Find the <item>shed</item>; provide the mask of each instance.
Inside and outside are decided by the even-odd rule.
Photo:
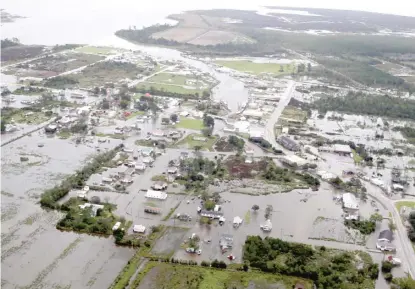
[[[233,222],[233,226],[236,228],[240,226],[242,224],[243,220],[238,216],[236,216],[235,218],[234,216]]]

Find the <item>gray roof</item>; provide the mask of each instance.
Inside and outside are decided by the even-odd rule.
[[[390,241],[392,241],[393,237],[393,235],[392,231],[388,230],[384,230],[380,232],[379,235],[378,239],[386,239]]]

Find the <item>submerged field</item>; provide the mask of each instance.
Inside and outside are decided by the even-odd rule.
[[[248,288],[253,289],[291,289],[297,284],[302,284],[306,288],[312,288],[312,282],[308,280],[294,277],[285,276],[277,274],[268,274],[256,272],[243,272],[211,269],[202,267],[192,266],[184,266],[168,264],[162,264],[151,262],[146,265],[142,272],[138,275],[135,283],[140,283],[132,288],[145,289],[213,289],[221,289],[225,288],[242,289]]]

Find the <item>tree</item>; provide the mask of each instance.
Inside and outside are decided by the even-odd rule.
[[[202,148],[202,146],[198,145],[194,146],[193,148],[195,152],[199,152]]]
[[[257,211],[258,211],[260,207],[259,206],[255,204],[255,205],[252,206],[252,210],[256,212]]]
[[[216,205],[214,201],[208,200],[207,200],[204,205],[205,209],[209,211],[213,210],[215,208],[215,204]]]
[[[307,66],[308,72],[311,72],[311,68],[312,68],[310,63],[308,63]]]
[[[206,90],[205,89],[202,93],[202,97],[205,99],[209,98],[210,96],[210,92]]]
[[[0,121],[1,133],[4,133],[6,129],[6,121],[2,119]]]
[[[410,277],[406,277],[402,278],[394,278],[392,281],[392,283],[398,285],[400,289],[411,289],[415,288],[415,280]]]
[[[94,89],[94,93],[95,95],[99,95],[100,91],[100,88],[99,87],[95,87]]]
[[[265,208],[265,213],[264,215],[265,219],[269,219],[271,217],[273,209],[273,206],[271,205],[267,205],[266,210]]]
[[[173,122],[177,122],[178,120],[178,115],[176,114],[171,114],[170,116],[170,120]]]
[[[379,222],[383,220],[383,216],[382,215],[378,213],[375,213],[370,216],[370,220],[375,222]]]
[[[207,137],[210,137],[211,136],[213,132],[213,128],[211,127],[206,127],[201,130],[201,131],[203,135],[203,136]]]
[[[212,127],[213,129],[214,125],[214,121],[213,117],[209,116],[206,114],[204,114],[203,121],[204,125],[207,127]]]
[[[110,108],[110,104],[108,100],[106,99],[105,98],[102,102],[102,109],[106,110]]]
[[[129,105],[129,102],[127,100],[123,99],[122,101],[121,99],[120,106],[122,109],[127,109]]]
[[[382,265],[381,269],[383,273],[390,273],[393,267],[393,264],[391,262],[387,261],[383,261],[382,264]]]

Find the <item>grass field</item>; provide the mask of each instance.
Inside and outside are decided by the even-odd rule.
[[[145,81],[147,82],[142,82],[136,87],[140,88],[143,88],[149,91],[151,87],[158,90],[162,90],[168,92],[182,94],[188,94],[186,95],[198,93],[201,96],[204,90],[200,89],[192,89],[183,87],[183,86],[171,84],[157,83],[149,82]]]
[[[203,85],[203,82],[194,78],[193,75],[186,75],[167,73],[158,73],[147,80],[147,81],[152,82],[162,83],[180,85],[198,86]],[[195,80],[195,84],[186,84],[186,80]]]
[[[267,63],[258,63],[247,60],[228,61],[226,60],[219,60],[214,62],[218,64],[238,71],[245,72],[257,75],[263,73],[268,73],[278,75],[290,74],[296,71],[296,66],[293,64],[289,64]]]
[[[76,51],[84,53],[102,55],[109,55],[114,54],[115,49],[108,47],[89,46],[84,46],[77,48]]]
[[[358,164],[362,162],[363,160],[363,158],[354,150],[352,150],[353,158],[355,163]]]
[[[193,139],[193,137],[204,137],[203,135],[197,134],[191,134],[176,144],[177,146],[186,145],[189,149],[193,149],[196,146],[201,146],[201,150],[204,150],[213,151],[213,146],[216,141],[217,141],[217,137],[206,137],[207,141],[198,141]]]
[[[302,110],[298,108],[291,106],[287,106],[283,111],[281,115],[281,119],[293,120],[296,121],[304,123],[306,120],[308,115],[307,111]]]
[[[191,288],[192,289],[215,289],[232,288],[236,289],[257,288],[291,289],[298,283],[302,284],[307,289],[312,289],[312,282],[308,280],[295,277],[285,276],[277,274],[268,274],[257,272],[242,272],[226,270],[221,270],[195,266],[178,265],[162,263],[149,262],[146,266],[137,276],[130,288],[135,289],[160,289],[164,288],[173,289]]]
[[[198,119],[184,118],[180,118],[180,121],[177,125],[176,123],[176,128],[180,128],[196,130],[200,130],[204,128],[203,121]]]
[[[399,212],[400,212],[400,211],[403,206],[411,208],[415,208],[415,201],[398,201],[400,202],[396,202],[395,205]]]

